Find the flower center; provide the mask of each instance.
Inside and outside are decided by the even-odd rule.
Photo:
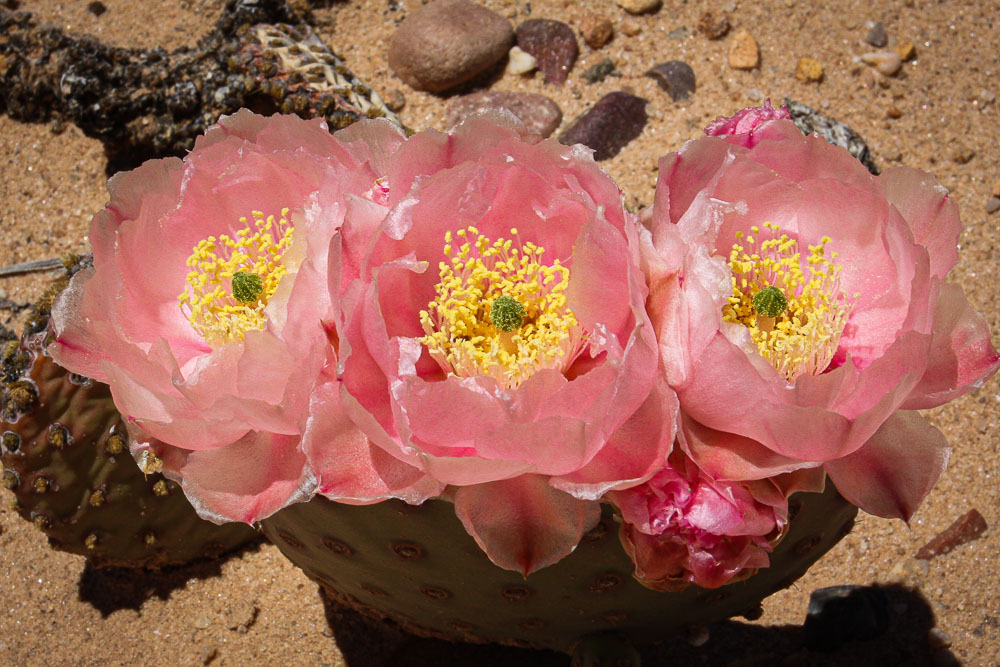
[[[784,234],[778,235],[779,227],[767,221],[763,236],[759,227],[753,226],[748,237],[740,231],[729,255],[733,294],[723,308],[723,320],[746,326],[760,353],[790,382],[804,374],[818,375],[827,369],[836,351],[846,323],[859,295],[848,300],[840,289],[841,266],[830,260],[837,260],[837,253],[832,253],[829,260],[825,254],[825,247],[831,239],[824,236],[818,245],[808,247],[809,253],[803,270],[797,241]]]
[[[232,238],[227,235],[211,236],[199,242],[186,262],[191,269],[187,276],[185,289],[178,297],[181,309],[197,332],[213,347],[242,341],[247,331],[264,329],[267,321],[264,309],[288,269],[282,264],[282,256],[292,242],[293,227],[287,219],[289,209],[283,208],[279,219],[272,215],[265,217],[261,211],[252,211],[252,223],[243,217],[238,220],[245,226]]]
[[[457,232],[457,253],[450,230],[445,235],[444,254],[451,260],[439,264],[440,280],[435,287],[436,297],[419,316],[426,335],[420,339],[431,355],[446,372],[462,377],[485,375],[493,377],[503,388],[514,388],[540,369],[552,368],[564,371],[581,351],[584,335],[572,311],[567,307],[565,291],[569,283],[569,269],[556,260],[551,264],[543,264],[544,249],[529,242],[517,242],[517,229],[510,229],[515,240],[500,238],[493,242],[471,226]]]

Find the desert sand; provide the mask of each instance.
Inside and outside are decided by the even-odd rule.
[[[996,2],[912,0],[889,2],[777,0],[718,3],[667,1],[657,13],[631,17],[611,1],[531,0],[530,17],[562,20],[575,28],[585,15],[605,15],[616,26],[613,41],[596,51],[581,43],[581,56],[563,87],[508,74],[494,80],[492,89],[543,93],[560,103],[566,125],[605,93],[624,89],[649,100],[650,120],[641,136],[603,165],[637,206],[651,203],[658,158],[696,136],[708,121],[770,97],[776,103],[789,96],[844,121],[865,138],[880,165],[903,164],[932,172],[959,203],[964,223],[960,263],[951,275],[992,325],[994,345],[999,345],[1000,213],[987,214],[987,200],[1000,186],[1000,106],[1000,28]],[[138,576],[89,568],[83,558],[50,550],[42,534],[8,508],[12,494],[2,491],[0,515],[0,660],[11,665],[117,664],[178,665],[308,664],[349,665],[569,664],[563,655],[447,645],[374,632],[324,603],[316,586],[268,543],[218,563]],[[683,637],[645,655],[647,664],[949,664],[947,654],[924,651],[929,630],[965,665],[1000,665],[1000,545],[998,489],[1000,386],[996,378],[968,396],[927,414],[952,443],[950,467],[909,524],[862,515],[856,529],[793,587],[769,598],[758,621],[713,626],[700,648]],[[101,144],[72,126],[20,123],[0,114],[0,151],[8,156],[0,188],[0,265],[87,251],[88,220],[106,202],[106,160]],[[388,39],[401,19],[421,5],[420,0],[316,1],[317,30],[356,74],[384,96],[395,88],[406,97],[400,118],[413,129],[444,128],[446,98],[413,91],[393,75],[387,63]],[[82,0],[26,0],[20,7],[66,30],[121,46],[170,49],[192,43],[212,25],[223,4],[218,0],[145,1],[103,0],[108,11],[96,17]],[[810,591],[837,584],[892,584],[891,628],[885,637],[831,654],[808,654],[798,648]],[[706,8],[727,11],[734,28],[746,28],[760,44],[761,66],[749,72],[732,69],[725,58],[733,34],[712,42],[695,29]],[[857,57],[873,48],[864,42],[868,21],[882,21],[891,41],[911,40],[917,52],[898,75],[880,81]],[[973,507],[981,513],[990,527],[982,537],[926,562],[912,558],[920,547]],[[666,60],[686,60],[696,72],[697,90],[687,102],[677,104],[643,72]],[[34,274],[0,279],[0,297],[22,304],[40,296],[49,277]],[[528,2],[480,1],[517,24],[529,17]],[[794,76],[799,57],[813,57],[825,70],[821,83],[804,83]],[[589,86],[580,73],[607,57],[621,74]],[[24,314],[0,309],[0,325],[19,327]]]

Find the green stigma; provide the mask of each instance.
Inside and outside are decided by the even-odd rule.
[[[752,300],[753,307],[757,314],[767,317],[776,318],[786,311],[788,305],[788,300],[778,287],[770,286],[761,290],[755,294]]]
[[[493,300],[491,305],[490,316],[492,322],[494,326],[502,331],[509,332],[516,330],[524,323],[525,311],[523,305],[513,298],[508,296],[499,296]]]
[[[263,292],[263,282],[260,276],[250,272],[240,271],[234,274],[232,278],[232,294],[235,299],[241,303],[246,304],[256,303]]]

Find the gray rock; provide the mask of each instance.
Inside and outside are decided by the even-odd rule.
[[[872,46],[879,48],[885,47],[888,42],[888,36],[884,26],[881,22],[874,22],[871,26],[865,41]]]
[[[1000,198],[996,197],[990,197],[987,201],[985,208],[987,214],[992,214],[999,210],[1000,210]]]
[[[605,96],[586,112],[575,120],[559,138],[560,143],[567,145],[580,143],[594,150],[594,157],[597,161],[615,156],[630,141],[640,135],[647,121],[646,107],[647,101],[643,98],[619,91]]]
[[[506,18],[468,0],[434,0],[408,16],[391,37],[388,58],[389,64],[395,74],[414,89],[432,92],[441,92],[467,82],[500,62],[513,45],[514,35],[512,27]]]
[[[518,47],[536,58],[539,71],[543,73],[546,83],[560,85],[565,82],[578,56],[579,50],[575,34],[567,24],[558,21],[546,19],[529,19],[518,26],[516,33]]]
[[[668,61],[657,65],[646,72],[647,76],[654,78],[660,87],[667,92],[675,102],[688,98],[696,89],[696,83],[694,71],[688,64],[682,61]]]
[[[787,108],[795,125],[805,134],[817,133],[830,143],[842,147],[861,162],[870,173],[878,175],[880,171],[865,140],[848,126],[825,115],[804,104],[785,98],[783,103]]]
[[[613,61],[607,58],[586,69],[582,74],[582,78],[588,82],[588,84],[593,84],[602,81],[610,75],[616,72],[615,66]]]
[[[556,102],[545,96],[538,94],[495,91],[483,91],[454,98],[449,102],[447,110],[447,120],[450,125],[455,125],[470,115],[490,110],[507,109],[520,119],[530,130],[544,137],[550,136],[562,121],[562,111]]]

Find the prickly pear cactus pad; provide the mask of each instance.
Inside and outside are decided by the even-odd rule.
[[[641,586],[631,575],[633,566],[618,540],[618,525],[610,507],[606,505],[600,523],[585,536],[576,550],[558,563],[526,576],[493,566],[455,517],[451,503],[434,499],[416,507],[393,501],[362,507],[346,506],[320,498],[286,508],[262,522],[264,534],[335,599],[375,618],[389,618],[413,633],[461,641],[486,642],[569,651],[586,635],[607,631],[621,632],[635,642],[650,643],[691,625],[711,622],[742,614],[753,615],[765,597],[794,583],[813,563],[851,530],[858,509],[845,501],[830,484],[824,493],[799,493],[789,500],[793,517],[789,532],[770,556],[771,566],[744,581],[710,590],[692,586],[681,592],[660,593]]]
[[[37,331],[20,339],[2,342],[2,395],[0,431],[4,487],[14,492],[16,511],[44,532],[54,548],[86,556],[93,565],[153,568],[183,564],[201,558],[214,558],[256,539],[258,533],[244,524],[215,525],[199,518],[176,484],[159,474],[143,475],[129,453],[124,424],[106,385],[70,373],[53,362],[44,352],[47,305],[36,306],[27,327]]]

